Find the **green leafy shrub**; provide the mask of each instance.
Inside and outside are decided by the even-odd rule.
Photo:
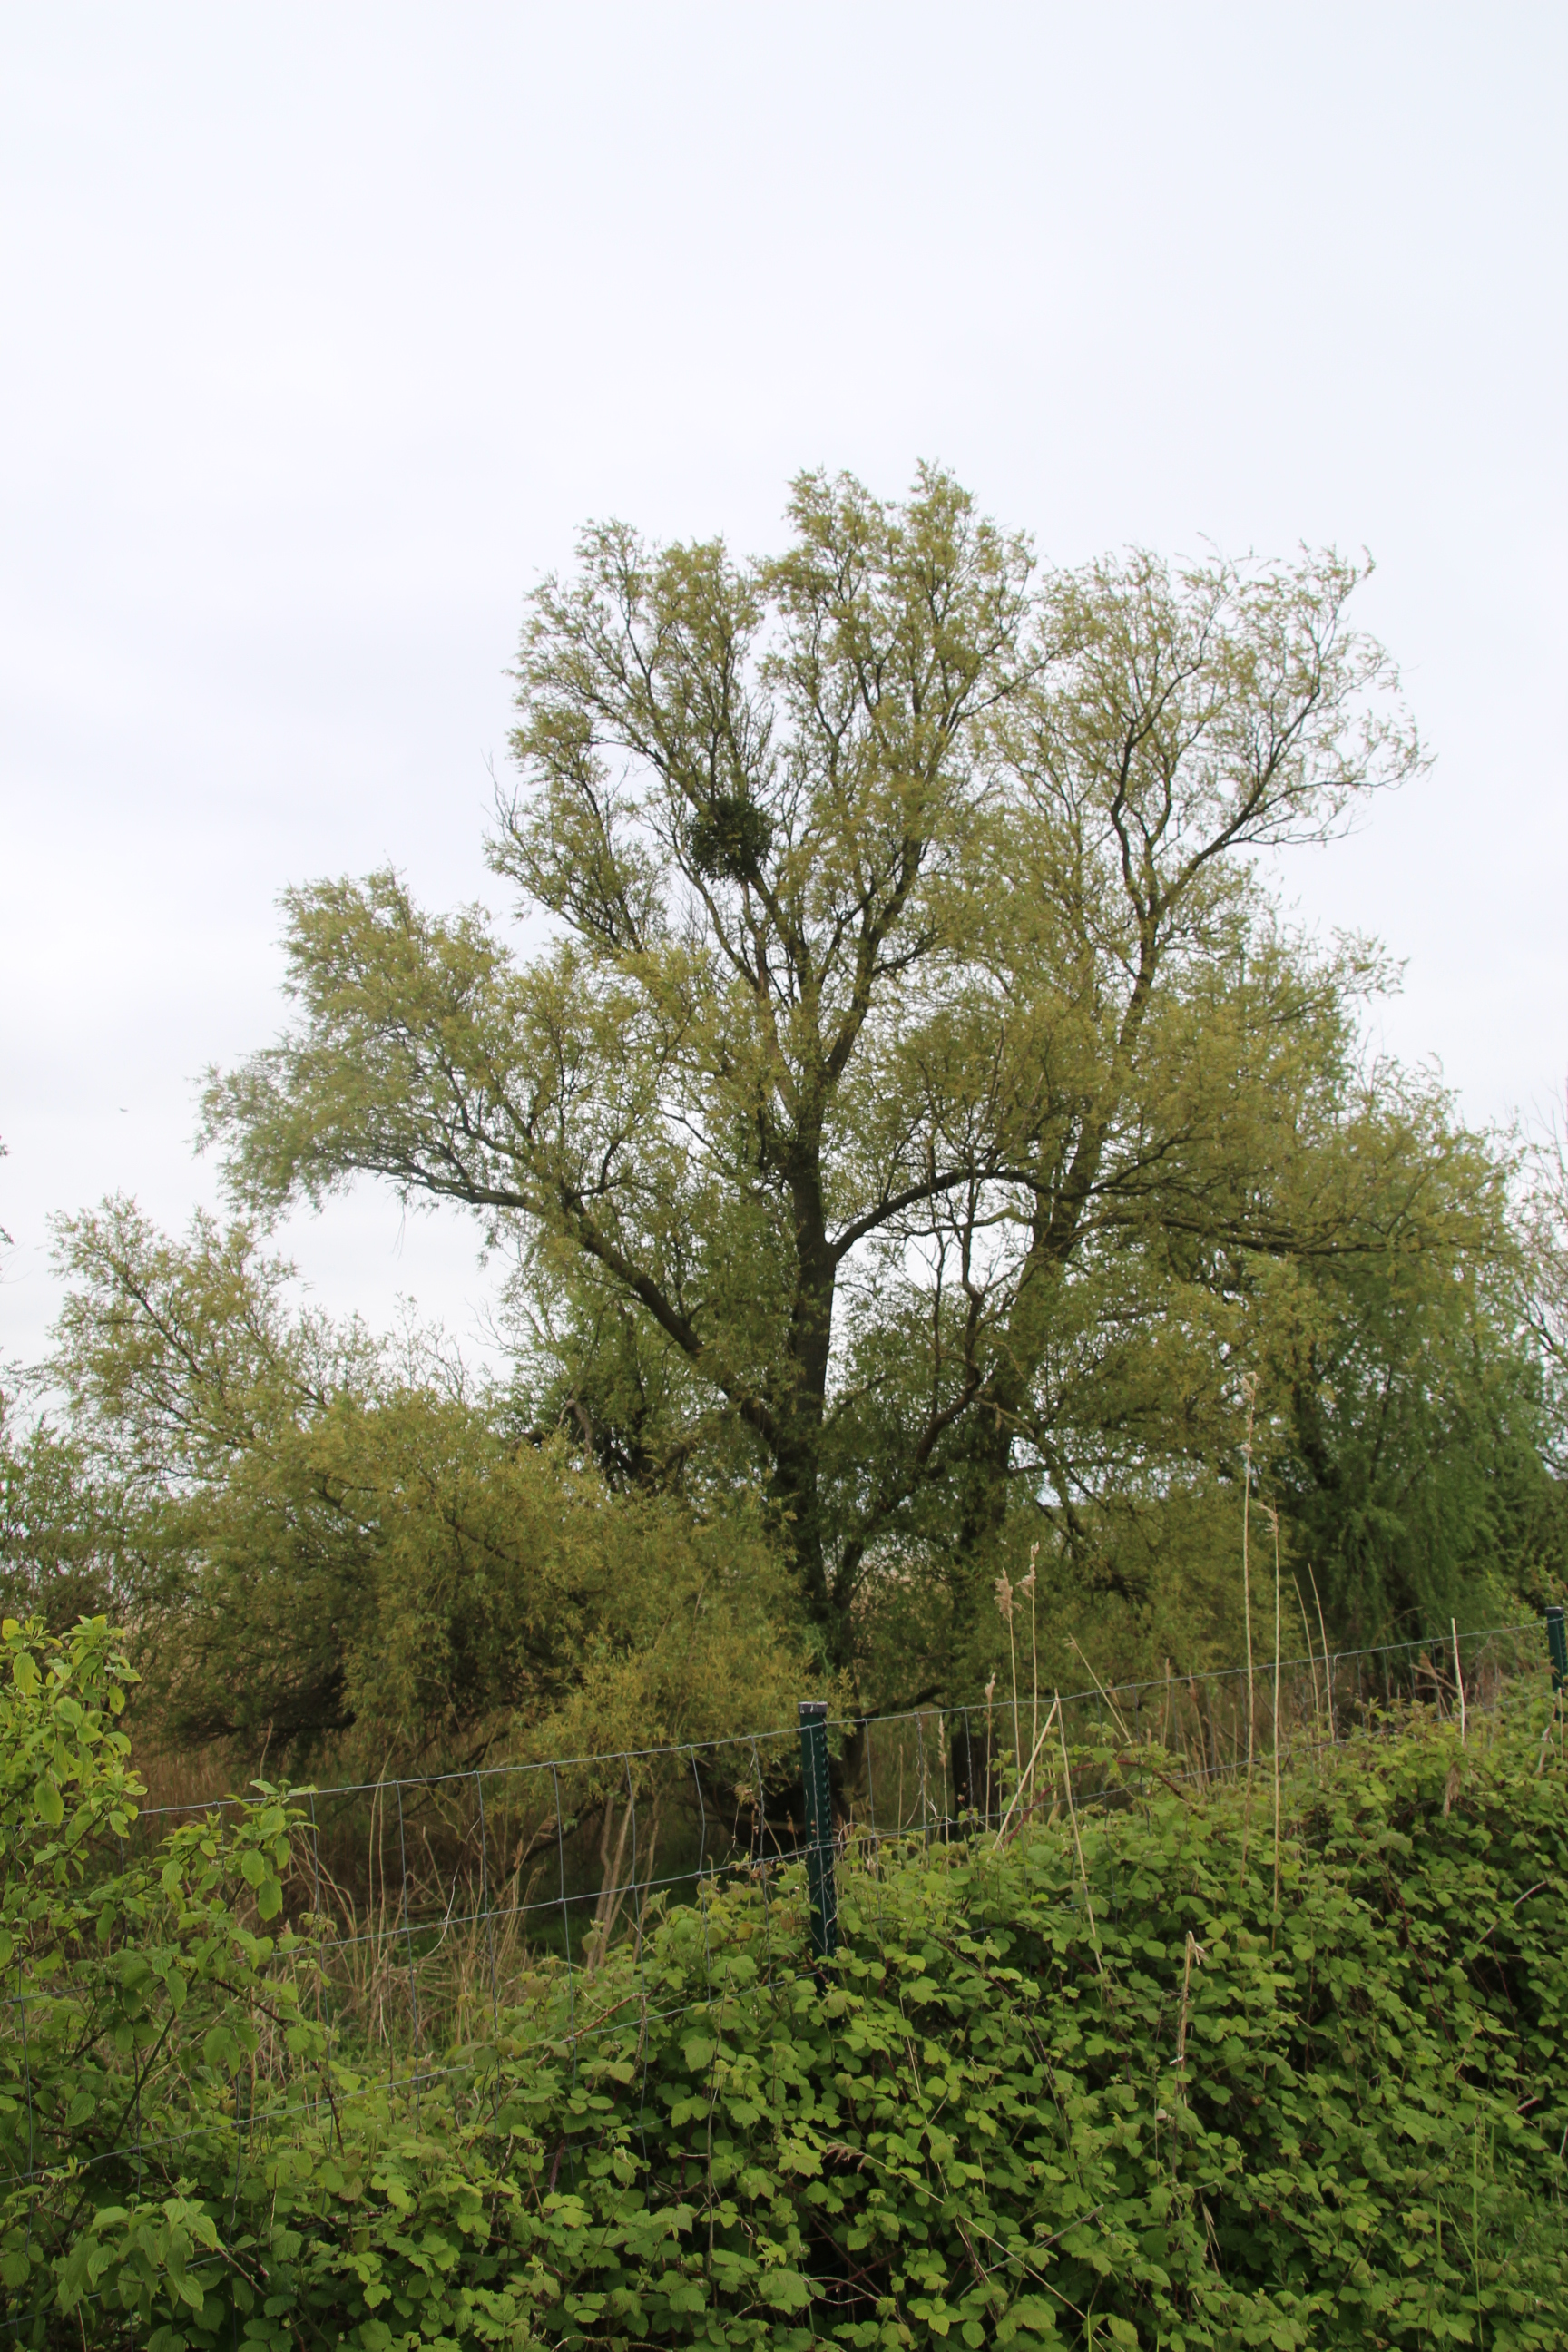
[[[1026,2344],[1562,2344],[1568,2323],[1561,2152],[1568,2091],[1557,2077],[1568,1979],[1568,1832],[1561,1772],[1537,1779],[1533,1729],[1501,1730],[1485,1751],[1421,1725],[1384,1745],[1361,1743],[1291,1789],[1276,1916],[1268,1811],[1233,1791],[1198,1801],[1156,1780],[1125,1810],[1083,1822],[1083,1872],[1066,1823],[1011,1842],[938,1848],[847,1876],[844,1954],[826,1998],[799,1972],[769,1990],[769,1973],[801,1950],[800,1915],[749,1891],[682,1916],[595,1989],[610,2021],[574,2075],[522,2074],[535,2105],[501,2108],[536,2131],[526,2241],[563,2287],[545,2330],[552,2340]],[[585,2146],[567,2190],[561,2151]],[[683,2006],[711,1979],[716,1997],[699,2012]]]
[[[321,2062],[326,2038],[300,2006],[300,1958],[310,1942],[279,1920],[296,1811],[270,1789],[251,1804],[184,1823],[150,1853],[133,1851],[141,1787],[128,1764],[129,1740],[118,1725],[132,1675],[116,1635],[98,1618],[58,1638],[7,1619],[0,1629],[0,1963],[14,1980],[0,2054],[0,2278],[14,2315],[52,2299],[68,2314],[108,2275],[108,2305],[190,2301],[185,2263],[193,2249],[216,2243],[211,2216],[182,2194],[148,2200],[145,2182],[210,2172],[231,2156],[236,2119],[281,2053],[291,2069]]]
[[[634,1690],[641,1721],[624,1744],[640,1747],[745,1729],[789,1714],[802,1665],[797,1609],[760,1516],[733,1488],[695,1510],[643,1481],[613,1480],[550,1426],[524,1431],[508,1397],[471,1391],[432,1339],[380,1340],[291,1303],[291,1271],[243,1223],[223,1233],[199,1216],[183,1243],[161,1235],[128,1201],[61,1226],[62,1262],[73,1277],[50,1374],[68,1402],[69,1443],[37,1427],[23,1444],[0,1423],[0,1603],[58,1625],[73,1597],[117,1593],[133,1625],[139,1754],[223,1744],[232,1759],[267,1757],[351,1777],[419,1755],[426,1767],[527,1738],[578,1700],[599,1713]]]
[[[1269,1800],[1184,1789],[1157,1750],[1119,1757],[1120,1801],[1073,1823],[851,1857],[841,1874],[842,1951],[820,1985],[809,1972],[802,1887],[790,1871],[706,1888],[700,1904],[647,1917],[590,1979],[541,1964],[482,2043],[445,2050],[360,2046],[315,2015],[324,1957],[310,1920],[278,1934],[286,1801],[266,1794],[227,1831],[203,1822],[136,1872],[76,1863],[128,1812],[107,1635],[89,1628],[60,1651],[12,1629],[5,1801],[7,1932],[59,2020],[28,2046],[31,2128],[53,2134],[26,2179],[18,2053],[6,2042],[7,2295],[24,2343],[119,2342],[130,2316],[149,2350],[349,2344],[368,2352],[479,2345],[1040,2346],[1558,2346],[1568,2338],[1562,2053],[1568,1973],[1568,1790],[1534,1700],[1459,1734],[1420,1718],[1290,1773],[1277,1858]],[[147,2084],[163,2121],[116,2174],[71,2143],[71,2104],[89,2046],[107,2083]],[[74,1927],[47,1951],[40,1924],[58,1887]]]

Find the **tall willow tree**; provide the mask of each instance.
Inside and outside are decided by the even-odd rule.
[[[459,1201],[514,1250],[536,1391],[621,1479],[708,1497],[760,1486],[827,1656],[849,1664],[877,1580],[930,1554],[980,1561],[1020,1480],[1070,1518],[1131,1406],[1065,1407],[1093,1378],[1199,1400],[1226,1337],[1207,1313],[1247,1255],[1388,1242],[1420,1209],[1419,1150],[1355,1093],[1352,999],[1364,974],[1356,959],[1319,960],[1283,936],[1249,876],[1258,849],[1328,836],[1357,802],[1419,764],[1389,661],[1345,616],[1358,574],[1331,554],[1278,566],[1128,559],[1037,575],[1026,543],[984,520],[951,478],[924,470],[906,503],[882,503],[848,478],[797,480],[784,554],[743,562],[717,542],[651,547],[619,524],[588,530],[574,574],[531,597],[517,672],[516,788],[499,805],[492,868],[553,923],[548,950],[520,964],[480,910],[432,918],[391,873],[300,888],[287,898],[291,1029],[208,1091],[208,1121],[241,1200],[264,1211],[374,1171],[408,1196]],[[1347,1173],[1342,1136],[1360,1118],[1363,1151]],[[1172,1362],[1148,1360],[1157,1323]]]

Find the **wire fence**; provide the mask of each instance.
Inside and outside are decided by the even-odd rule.
[[[284,1918],[307,1930],[313,2014],[328,2029],[331,2066],[309,2075],[267,2038],[226,2108],[191,2126],[139,2092],[96,2137],[36,2101],[28,2053],[30,2021],[60,1998],[58,1986],[19,1984],[5,2008],[9,2070],[23,2102],[2,2136],[0,2189],[20,2189],[56,2176],[66,2158],[86,2184],[99,2172],[124,2186],[178,2177],[189,2142],[228,2133],[236,2149],[320,2131],[356,2099],[415,2116],[433,2094],[479,2111],[509,2012],[531,2001],[546,2016],[549,2044],[575,2070],[595,2037],[623,2030],[626,2000],[607,2004],[596,1989],[613,1947],[629,1953],[639,1973],[642,2032],[660,2010],[643,1965],[652,1922],[739,1883],[761,1893],[763,1982],[797,1984],[832,1958],[840,1875],[878,1874],[890,1851],[999,1836],[1028,1822],[1134,1802],[1141,1763],[1167,1783],[1203,1788],[1286,1755],[1294,1762],[1374,1725],[1398,1702],[1421,1701],[1441,1712],[1485,1713],[1521,1678],[1568,1672],[1560,1610],[1540,1622],[1366,1650],[1316,1653],[1213,1673],[1091,1686],[1063,1695],[1012,1681],[973,1702],[830,1721],[821,1703],[803,1705],[801,1725],[701,1743],[378,1780],[297,1792],[301,1816],[284,1884]],[[136,1820],[121,1860],[150,1856],[182,1822],[240,1818],[245,1799],[148,1808]]]

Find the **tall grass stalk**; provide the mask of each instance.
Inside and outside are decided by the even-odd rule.
[[[1479,2098],[1476,2105],[1472,2140],[1472,2224],[1471,2254],[1476,2311],[1477,2342],[1479,2347],[1482,2324],[1480,2278],[1479,2258],[1479,2187],[1481,2106]]]
[[[997,1605],[1007,1627],[1011,1675],[1013,1723],[1015,1740],[1015,1768],[1017,1782],[1021,1785],[1023,1770],[1016,1642],[1014,1628],[1013,1588],[1005,1570],[995,1582],[994,1590]]]
[[[1312,1587],[1324,1656],[1326,1692],[1326,1705],[1331,1741],[1337,1738],[1335,1727],[1332,1656],[1329,1648],[1321,1603],[1311,1562],[1308,1560],[1309,1575]]]
[[[1082,1663],[1099,1696],[1128,1746],[1134,1745],[1132,1735],[1110,1693],[1100,1681],[1085,1652],[1075,1637],[1069,1635],[1069,1643]]]
[[[1192,1971],[1194,1965],[1202,1965],[1206,1956],[1202,1946],[1190,1929],[1186,1933],[1183,1978],[1177,2023],[1175,2075],[1178,2102],[1184,2102],[1186,2088],[1186,2049]]]
[[[1255,1722],[1254,1669],[1249,1551],[1249,1508],[1252,1475],[1252,1450],[1256,1402],[1256,1381],[1249,1377],[1243,1385],[1247,1405],[1244,1462],[1243,1567],[1247,1703],[1247,1797],[1243,1835],[1242,1871],[1245,1879],[1249,1838],[1254,1770]]]
[[[984,1822],[988,1823],[992,1781],[992,1759],[994,1749],[994,1697],[996,1677],[994,1670],[984,1687],[986,1713]],[[902,1769],[900,1747],[900,1775]],[[901,1825],[901,1810],[899,1818]]]
[[[1306,1613],[1298,1579],[1293,1572],[1292,1580],[1308,1648],[1312,1682],[1314,1707],[1314,1731],[1316,1739],[1321,1745],[1321,1724],[1316,1651]]]
[[[1266,1507],[1274,1543],[1276,1598],[1274,1658],[1273,1717],[1274,1925],[1277,1928],[1280,1906],[1280,1870],[1281,1802],[1279,1738],[1280,1652],[1282,1644],[1282,1608],[1280,1540],[1278,1512],[1271,1504]],[[1274,1931],[1271,1927],[1271,1948]]]
[[[1026,1783],[1032,1785],[1039,1753],[1057,1718],[1058,1703],[1054,1700],[1047,1720],[1035,1743],[1025,1779],[1021,1780],[998,1829],[996,1842],[1000,1845],[1015,1811],[1019,1806],[1025,1793]]]
[[[1028,1571],[1018,1589],[1028,1593],[1030,1607],[1031,1668],[1031,1750],[1038,1752],[1038,1685],[1036,1603],[1037,1577],[1037,1570],[1039,1545],[1037,1540],[1031,1545]]]
[[[1065,1736],[1065,1721],[1060,1713],[1059,1691],[1054,1691],[1052,1713],[1056,1716],[1062,1756],[1067,1798],[1079,1867],[1085,1897],[1087,1916],[1100,1974],[1103,1981],[1107,1976],[1094,1916],[1072,1785],[1071,1768]]]

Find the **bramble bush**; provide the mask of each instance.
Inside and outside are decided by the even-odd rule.
[[[1568,1785],[1540,1696],[1521,1685],[1500,1717],[1459,1729],[1419,1716],[1298,1765],[1286,1778],[1278,1856],[1268,1790],[1185,1789],[1153,1749],[1100,1758],[1125,1783],[1112,1808],[1069,1822],[851,1857],[841,1874],[842,1950],[819,1982],[809,1970],[803,1891],[794,1873],[705,1887],[700,1903],[650,1916],[590,1979],[541,1963],[484,2042],[432,2054],[355,2049],[325,2006],[321,1923],[284,1922],[290,1800],[267,1790],[226,1829],[205,1820],[139,1862],[121,1862],[136,1793],[112,1719],[124,1673],[106,1628],[84,1626],[63,1643],[7,1625],[10,1683],[0,1703],[7,1937],[29,2042],[10,2011],[1,2123],[7,2318],[22,2344],[197,2347],[764,2346],[1559,2346],[1568,2338],[1563,2034],[1568,1973]],[[141,2100],[141,2158],[125,2126]]]
[[[294,2064],[322,2063],[326,2035],[299,2007],[300,1937],[280,1920],[293,1811],[268,1788],[227,1823],[217,1814],[180,1826],[151,1854],[129,1854],[141,1793],[120,1719],[133,1675],[116,1637],[100,1618],[58,1639],[8,1619],[0,1629],[0,1966],[13,1978],[0,2060],[0,2277],[13,2323],[53,2303],[62,2315],[78,2311],[100,2278],[110,2278],[110,2305],[200,2308],[205,2295],[187,2273],[193,2250],[216,2244],[212,2217],[178,2182],[212,2172],[232,2145],[241,2073],[267,2067],[274,2042]],[[150,2200],[148,2179],[174,2189]],[[47,2339],[35,2324],[23,2341]]]

